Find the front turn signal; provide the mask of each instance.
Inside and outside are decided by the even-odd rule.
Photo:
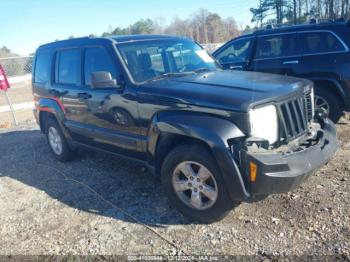
[[[256,182],[257,172],[257,166],[254,162],[250,162],[249,164],[250,172],[250,181],[252,182]]]

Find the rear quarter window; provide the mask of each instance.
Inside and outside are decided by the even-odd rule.
[[[311,54],[326,53],[346,51],[346,49],[339,39],[333,34],[329,32],[308,32],[304,33],[299,33],[300,44],[301,48],[302,54]]]
[[[51,58],[50,53],[39,53],[36,55],[36,59],[34,73],[34,82],[37,83],[47,83],[49,80],[50,71],[51,67]]]

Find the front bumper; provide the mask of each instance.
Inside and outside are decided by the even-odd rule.
[[[316,170],[328,162],[335,153],[339,147],[339,144],[336,135],[336,129],[334,124],[330,120],[325,120],[321,128],[318,132],[321,132],[320,137],[313,145],[293,152],[272,152],[268,150],[265,152],[255,152],[243,151],[241,155],[247,181],[248,192],[249,192],[252,198],[277,193],[287,192],[293,190],[309,177]],[[257,173],[255,182],[249,182],[249,164],[251,161],[257,165]]]

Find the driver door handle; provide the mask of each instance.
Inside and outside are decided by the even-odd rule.
[[[294,60],[290,61],[285,61],[284,60],[283,65],[294,64],[299,64],[299,61],[297,60]]]
[[[231,66],[228,68],[233,69],[243,69],[243,66]]]
[[[92,97],[91,94],[87,93],[78,93],[78,98],[83,99],[88,99]]]
[[[48,90],[49,94],[50,94],[56,97],[61,97],[69,93],[67,92],[69,91],[61,91],[61,92],[56,89],[50,89]]]

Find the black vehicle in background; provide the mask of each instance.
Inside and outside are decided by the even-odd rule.
[[[310,24],[306,24],[294,26],[287,26],[274,29],[259,30],[253,33],[241,36],[230,41],[212,54],[225,69],[251,71],[266,72],[284,75],[294,76],[311,80],[314,82],[316,97],[316,107],[324,107],[329,113],[329,117],[336,123],[339,119],[343,111],[350,111],[350,105],[350,22],[340,21],[331,21],[320,23],[314,20]]]
[[[198,45],[189,39],[167,36],[148,35],[144,36],[125,36],[105,38],[83,38],[56,42],[39,47],[36,53],[33,74],[33,90],[36,109],[35,116],[54,156],[61,161],[67,161],[75,155],[75,148],[81,147],[99,150],[126,157],[142,162],[161,177],[164,189],[174,206],[184,214],[199,221],[210,222],[220,219],[242,201],[256,201],[270,194],[284,192],[294,189],[316,170],[330,160],[338,147],[334,124],[314,109],[312,82],[303,79],[253,72],[234,72],[222,70],[212,57]]]

